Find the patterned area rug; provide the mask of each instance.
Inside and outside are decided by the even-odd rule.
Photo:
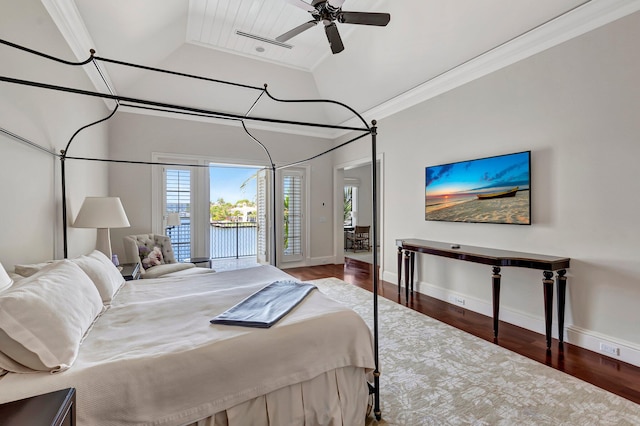
[[[378,422],[372,417],[367,420],[367,425],[604,425],[640,425],[640,406],[597,387],[462,331],[379,296],[379,333],[380,385],[382,420]],[[359,313],[372,328],[373,324],[372,293],[335,278],[312,281],[323,293],[349,306]]]

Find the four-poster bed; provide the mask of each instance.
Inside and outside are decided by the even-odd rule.
[[[67,216],[65,162],[69,160],[95,161],[117,163],[156,165],[174,165],[170,163],[79,157],[68,155],[72,142],[78,133],[89,127],[103,122],[113,117],[120,106],[160,111],[166,113],[188,115],[239,122],[246,134],[264,150],[269,162],[268,168],[274,176],[277,170],[310,161],[371,134],[371,146],[372,164],[376,163],[376,140],[377,130],[375,121],[369,126],[366,122],[355,110],[337,101],[308,99],[304,100],[279,99],[270,94],[266,85],[259,87],[243,85],[231,82],[144,66],[96,56],[94,50],[86,61],[78,62],[65,61],[0,39],[2,44],[51,60],[70,65],[79,66],[92,64],[101,75],[109,93],[102,93],[1,76],[0,81],[8,83],[34,87],[115,101],[115,107],[107,116],[82,127],[75,132],[59,155],[55,154],[60,160],[62,177],[62,206],[64,257],[67,258]],[[112,91],[102,73],[99,62],[111,63],[123,66],[218,84],[230,85],[258,91],[258,95],[250,109],[243,115],[117,95]],[[288,164],[276,165],[267,147],[252,134],[246,126],[246,122],[259,122],[293,126],[306,126],[362,133],[330,149],[308,158]],[[281,103],[330,103],[345,108],[362,122],[363,127],[344,126],[310,122],[251,116],[251,112],[265,94],[271,100]],[[374,395],[374,413],[377,419],[381,418],[379,394],[378,343],[378,313],[377,308],[378,274],[373,275],[373,305],[374,309],[373,340],[373,364],[372,373],[374,385],[370,387]],[[153,286],[145,287],[146,296],[164,301],[167,294],[178,290],[171,289],[168,283],[152,281]],[[377,185],[376,167],[372,167],[372,198],[373,214],[372,239],[377,242],[377,195],[375,189]],[[117,299],[122,309],[140,302],[137,285],[132,289],[123,287],[123,299]],[[243,287],[244,291],[236,295],[235,301],[242,297],[246,297],[253,291],[268,283],[263,279],[258,279]],[[197,277],[195,281],[183,282],[179,287],[193,287],[195,292],[204,291],[206,277]],[[290,277],[276,268],[264,266],[262,275],[273,279]],[[229,280],[237,286],[239,282],[243,282],[245,272],[236,272],[225,276],[224,280]],[[275,266],[276,239],[272,237],[270,263]],[[373,269],[377,272],[377,246],[373,243]],[[276,180],[272,179],[271,198],[275,198]],[[272,220],[272,235],[276,234],[276,221]],[[342,311],[333,305],[328,309]],[[295,315],[285,321],[296,321]],[[261,339],[256,333],[249,333],[255,338]],[[270,204],[275,210],[275,201]],[[300,309],[304,312],[305,307],[301,305]]]

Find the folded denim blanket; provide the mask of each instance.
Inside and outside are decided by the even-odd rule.
[[[209,321],[214,324],[234,325],[261,328],[269,328],[294,308],[316,287],[312,284],[288,280],[273,282]]]

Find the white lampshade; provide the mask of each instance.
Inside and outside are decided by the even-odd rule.
[[[96,244],[96,248],[111,258],[111,249],[109,228],[115,228],[130,227],[129,222],[119,197],[86,197],[77,216],[73,226],[79,228],[97,228],[98,232]]]
[[[12,285],[13,281],[9,276],[5,269],[4,268],[0,262],[0,292],[8,288]]]
[[[74,227],[83,228],[118,228],[131,226],[129,222],[119,197],[86,197],[82,205],[74,223]]]
[[[179,226],[181,225],[181,220],[178,212],[172,212],[172,213],[168,213],[166,225],[166,227],[170,227]]]

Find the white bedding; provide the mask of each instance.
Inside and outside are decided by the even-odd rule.
[[[67,387],[76,387],[78,425],[170,424],[176,425],[194,422],[278,389],[312,379],[334,369],[353,366],[369,370],[374,368],[372,336],[367,326],[356,313],[315,290],[298,306],[270,329],[262,329],[210,324],[210,319],[271,282],[291,276],[273,267],[263,266],[241,270],[183,277],[130,281],[117,294],[108,310],[97,320],[81,345],[78,357],[70,369],[61,373],[8,374],[0,379],[0,403]]]

